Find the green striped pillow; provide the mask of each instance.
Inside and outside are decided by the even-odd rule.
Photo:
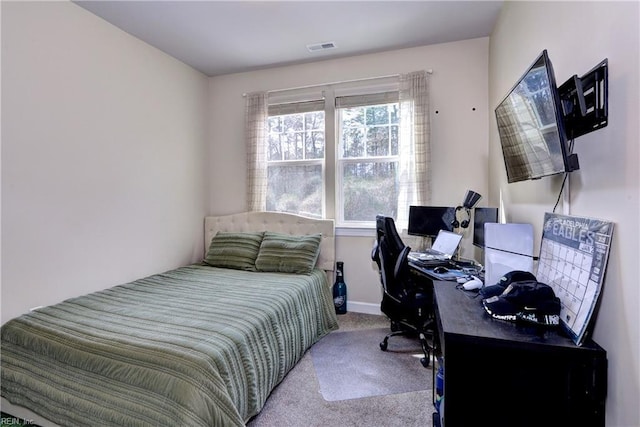
[[[263,239],[263,232],[218,232],[212,239],[207,253],[204,262],[210,266],[241,270],[256,271],[256,267],[255,262],[259,252],[261,243]]]
[[[309,274],[314,268],[319,255],[321,238],[321,234],[305,235],[290,235],[272,232],[265,232],[255,264],[258,271]]]

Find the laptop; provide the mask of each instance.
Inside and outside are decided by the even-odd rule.
[[[411,252],[409,255],[409,259],[413,261],[418,261],[422,263],[439,262],[447,261],[451,259],[457,250],[462,238],[461,234],[456,233],[444,230],[440,230],[436,238],[431,247],[422,252]]]

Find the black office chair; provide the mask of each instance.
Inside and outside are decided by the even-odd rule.
[[[411,248],[404,244],[398,233],[393,218],[377,215],[376,220],[377,237],[371,256],[379,268],[381,281],[384,293],[381,303],[381,311],[391,320],[391,331],[380,344],[381,350],[386,351],[388,346],[388,341],[392,336],[401,335],[417,336],[420,341],[424,355],[421,362],[426,368],[429,364],[431,351],[426,337],[433,337],[433,292],[431,287],[421,285],[412,279],[409,269],[408,256]]]

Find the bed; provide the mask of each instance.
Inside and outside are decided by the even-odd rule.
[[[183,425],[196,426],[242,426],[260,411],[270,393],[315,342],[338,327],[329,284],[335,262],[334,228],[332,220],[316,220],[288,214],[257,212],[205,218],[205,257],[203,261],[39,309],[11,320],[2,326],[2,411],[46,425],[137,426]]]

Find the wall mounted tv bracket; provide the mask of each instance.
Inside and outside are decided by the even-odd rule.
[[[601,128],[607,126],[608,122],[608,59],[604,59],[590,71],[581,77],[575,75],[562,84],[558,89],[563,111],[565,130],[567,138],[572,139]]]

